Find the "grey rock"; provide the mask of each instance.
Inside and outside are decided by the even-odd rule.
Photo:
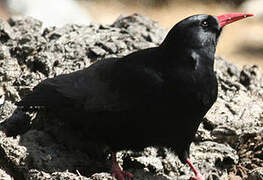
[[[13,37],[13,33],[12,29],[9,24],[5,21],[1,19],[0,22],[0,42],[4,43],[10,39],[14,38]]]
[[[76,174],[68,172],[69,171],[61,172],[48,173],[41,171],[39,171],[35,169],[31,169],[27,175],[26,175],[25,179],[28,180],[36,179],[37,180],[45,179],[46,180],[54,180],[52,179],[61,180],[65,180],[63,179],[72,180],[89,180],[89,178],[87,178],[78,173]],[[96,179],[95,177],[94,179]]]
[[[0,135],[0,143],[1,141],[0,151],[3,152],[10,163],[12,163],[13,166],[20,167],[25,167],[26,165],[27,150],[26,147],[22,146],[19,145],[20,139],[22,137],[18,136],[16,138],[10,137],[6,137],[6,136],[1,130]],[[8,164],[3,164],[4,166],[8,168]]]
[[[192,155],[191,156],[197,163],[200,168],[206,170],[206,174],[208,172],[214,172],[212,171],[221,172],[223,174],[225,170],[235,164],[239,161],[239,158],[236,151],[227,144],[218,143],[211,141],[206,141],[202,142],[198,143],[200,144],[194,143],[192,144],[191,149],[190,151]]]
[[[8,176],[7,172],[2,169],[0,169],[0,179],[3,180],[13,180],[13,179],[9,174]]]
[[[15,81],[16,78],[18,78],[21,72],[21,69],[19,65],[15,59],[10,58],[10,56],[9,55],[5,55],[4,59],[0,61],[0,74],[1,82],[6,81]],[[8,49],[6,48],[2,48],[3,53],[4,52],[7,52]]]
[[[0,105],[0,123],[4,121],[10,117],[14,112],[16,107],[12,102],[8,101],[4,101],[4,103]],[[0,92],[2,95],[2,97],[4,97],[3,94],[4,94],[4,90],[2,90],[0,89],[1,92]]]
[[[104,58],[113,57],[120,57],[137,50],[159,45],[167,32],[156,23],[148,18],[135,14],[134,15],[117,19],[112,25],[103,25],[91,24],[87,26],[73,25],[66,25],[60,28],[54,27],[48,27],[42,31],[42,23],[35,19],[27,17],[17,17],[0,23],[0,30],[4,31],[6,38],[0,46],[0,73],[0,166],[16,179],[89,179],[93,180],[113,179],[110,174],[110,160],[106,158],[105,147],[79,138],[74,144],[67,144],[59,140],[60,135],[69,140],[79,133],[61,129],[61,121],[44,111],[40,111],[36,114],[32,112],[25,113],[15,107],[14,102],[20,99],[30,92],[34,86],[44,79],[65,73],[69,73],[87,67],[94,62]],[[194,142],[191,147],[191,158],[196,166],[210,179],[225,179],[232,167],[246,160],[242,155],[240,146],[249,148],[249,144],[245,144],[244,135],[256,136],[262,132],[263,97],[262,90],[262,76],[257,66],[246,66],[241,69],[221,58],[216,56],[216,70],[219,86],[219,94],[218,99],[201,124]],[[142,152],[122,151],[118,153],[118,160],[123,167],[134,174],[134,179],[159,179],[163,180],[178,179],[189,179],[193,174],[189,167],[181,163],[177,157],[169,149],[149,147]],[[257,147],[255,157],[260,158],[259,143]],[[56,139],[50,132],[53,128],[57,130]],[[46,118],[51,118],[53,123],[45,123]],[[85,147],[77,148],[79,144],[85,145]]]
[[[219,91],[218,98],[216,102],[206,115],[206,119],[200,127],[199,130],[199,138],[204,139],[208,139],[213,140],[219,142],[227,142],[234,147],[241,135],[245,133],[260,133],[262,130],[262,115],[263,111],[262,90],[262,76],[258,69],[258,67],[254,66],[246,66],[242,69],[240,69],[219,57],[216,61],[216,71],[219,84]],[[244,76],[246,76],[250,84],[244,87],[244,83],[241,83]],[[205,129],[210,126],[210,129]]]
[[[8,22],[13,29],[14,32],[18,34],[16,35],[20,35],[22,36],[23,34],[32,33],[41,32],[42,26],[42,22],[34,18],[30,17],[17,16],[15,17],[11,17],[8,21]]]
[[[259,93],[258,95],[262,97],[263,95],[262,87],[263,87],[262,79],[262,75],[260,70],[258,66],[256,65],[245,65],[242,70],[240,74],[240,83],[244,85],[247,88],[253,93]]]
[[[263,180],[263,168],[261,167],[259,168],[257,168],[251,171],[248,176],[248,180]]]

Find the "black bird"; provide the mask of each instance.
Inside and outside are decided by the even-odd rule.
[[[202,119],[217,99],[218,87],[214,69],[214,58],[217,42],[222,29],[226,24],[254,15],[242,13],[232,13],[219,16],[214,16],[202,14],[189,17],[176,24],[170,31],[160,46],[137,51],[121,58],[113,58],[101,60],[87,68],[73,73],[60,75],[43,81],[34,88],[32,93],[23,98],[20,102],[16,102],[17,106],[29,107],[34,106],[41,106],[55,109],[73,117],[83,111],[82,118],[76,121],[86,128],[85,135],[89,138],[107,144],[113,150],[113,175],[119,180],[130,179],[133,175],[121,170],[116,161],[115,151],[126,149],[141,150],[148,146],[163,146],[172,149],[179,157],[182,162],[189,164],[196,174],[192,179],[200,180],[204,179],[193,165],[189,159],[189,148]],[[69,114],[68,109],[72,109]]]

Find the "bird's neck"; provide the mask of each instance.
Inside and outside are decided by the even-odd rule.
[[[191,68],[195,70],[200,66],[206,67],[212,70],[213,70],[215,49],[213,46],[203,47],[180,47],[182,46],[171,48],[163,48],[161,45],[158,50],[161,51],[163,61],[165,61],[165,64],[169,66],[179,66]]]

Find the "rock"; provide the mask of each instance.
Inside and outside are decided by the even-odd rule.
[[[263,140],[262,136],[263,132],[259,133],[257,133],[251,134],[252,133],[243,134],[240,138],[238,146],[235,148],[237,149],[240,160],[239,161],[236,165],[234,165],[231,171],[238,175],[242,177],[242,179],[247,179],[249,174],[255,169],[259,168],[263,166],[263,162],[262,149],[263,145],[262,140]]]
[[[63,172],[58,172],[52,173],[50,174],[42,171],[38,171],[38,170],[33,169],[31,170],[30,170],[28,174],[27,174],[25,179],[29,180],[36,179],[38,180],[39,179],[51,180],[56,179],[56,180],[61,179],[61,180],[65,179],[70,180],[89,180],[93,179],[92,177],[91,179],[89,178],[83,177],[81,174],[77,173],[78,174],[71,173],[67,171]]]
[[[4,104],[5,100],[5,94],[3,88],[4,87],[0,87],[0,107]]]
[[[243,179],[239,176],[235,175],[231,173],[230,173],[228,178],[230,179],[228,180],[241,180]]]
[[[3,180],[12,180],[13,179],[9,174],[8,176],[7,172],[3,171],[5,170],[0,169],[0,179]]]
[[[219,91],[218,98],[216,102],[206,115],[206,119],[203,123],[199,129],[199,138],[206,139],[210,139],[221,143],[225,142],[229,143],[233,147],[235,147],[235,144],[238,144],[238,139],[245,133],[259,133],[263,130],[262,127],[262,115],[263,111],[262,90],[262,76],[258,69],[258,67],[254,66],[246,66],[241,69],[235,67],[226,61],[221,58],[217,58],[216,65],[216,71],[219,84]],[[244,82],[246,85],[245,87]]]
[[[92,180],[113,179],[110,174],[110,161],[107,157],[107,147],[79,138],[82,134],[68,129],[60,128],[63,121],[56,119],[52,115],[44,111],[26,113],[15,107],[14,103],[30,92],[34,86],[44,79],[64,73],[69,73],[87,67],[94,62],[104,58],[122,56],[134,51],[145,48],[159,45],[167,32],[156,23],[148,18],[136,14],[118,19],[111,25],[102,25],[92,24],[84,26],[70,24],[59,28],[50,26],[42,31],[42,23],[35,19],[27,17],[17,17],[0,23],[0,83],[0,165],[10,176],[16,179],[88,179]],[[233,173],[231,178],[244,177],[240,175],[241,170],[247,175],[249,171],[262,165],[262,134],[263,95],[262,91],[263,87],[262,76],[257,66],[246,66],[241,69],[221,58],[216,56],[216,70],[219,86],[219,93],[218,100],[207,114],[199,129],[195,140],[191,147],[191,158],[196,166],[211,179],[225,179],[229,176],[228,172]],[[176,179],[186,180],[190,178],[193,174],[189,167],[181,163],[177,157],[168,149],[163,148],[147,147],[143,152],[123,151],[118,153],[118,160],[124,168],[133,173],[136,179],[159,179],[163,180]],[[70,145],[60,139],[62,135],[66,139],[75,139]],[[56,139],[50,132],[56,129]],[[45,123],[47,118],[51,118],[51,123]],[[246,165],[247,160],[252,166]]]
[[[0,107],[0,123],[4,121],[10,117],[13,113],[15,111],[16,107],[12,102],[8,101],[4,101],[4,102]]]
[[[10,26],[7,22],[1,19],[0,22],[0,42],[4,43],[8,41],[8,40],[13,38],[13,34],[14,34],[11,27]]]
[[[206,172],[212,171],[216,171],[218,172],[221,170],[227,169],[231,167],[239,161],[239,158],[236,151],[228,145],[226,144],[217,143],[212,141],[204,141],[206,142],[201,142],[197,144],[196,143],[192,144],[191,150],[190,151],[191,157],[197,161],[198,161],[198,166],[202,169],[207,169]],[[218,169],[215,169],[215,165],[216,167]],[[222,174],[224,173],[222,170]]]
[[[251,171],[248,176],[248,180],[263,180],[263,168],[261,167],[259,168],[257,168]]]
[[[240,83],[250,90],[253,93],[258,93],[258,95],[262,97],[263,96],[263,92],[262,87],[263,87],[262,80],[262,75],[258,66],[254,65],[253,66],[249,65],[245,65],[240,73]]]

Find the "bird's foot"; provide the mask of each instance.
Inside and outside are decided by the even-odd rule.
[[[204,176],[202,176],[202,175],[194,166],[190,160],[190,158],[189,160],[187,157],[186,162],[194,172],[196,176],[192,177],[191,176],[191,180],[205,180]]]
[[[130,174],[132,173],[125,171],[119,170],[112,173],[113,178],[114,177],[118,180],[125,180],[125,177],[127,177],[127,179],[132,179],[133,178],[133,174]]]
[[[113,170],[112,176],[116,178],[118,180],[125,180],[125,176],[128,180],[129,179],[133,178],[133,174],[132,174],[129,172],[121,170],[121,169],[116,159],[116,154],[114,153],[112,153],[112,172]]]
[[[191,180],[205,180],[204,176],[201,176],[203,175],[199,173],[197,174],[196,175],[196,176],[191,177]]]

